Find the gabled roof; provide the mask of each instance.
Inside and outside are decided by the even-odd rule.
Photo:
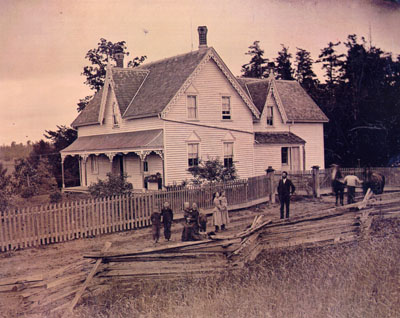
[[[329,120],[326,116],[312,99],[301,86],[297,81],[276,80],[274,84],[279,95],[281,101],[285,110],[287,117],[289,121],[300,122],[328,122]]]
[[[273,89],[276,98],[283,108],[284,114],[281,114],[283,118],[287,117],[287,121],[302,122],[328,122],[328,119],[318,106],[306,92],[297,81],[268,79],[242,78],[238,78],[238,81],[250,97],[257,108],[262,113],[265,106],[266,100],[270,89]]]
[[[255,105],[261,114],[263,110],[266,100],[268,93],[270,82],[268,79],[264,79],[260,80],[258,79],[242,78],[238,78],[238,81],[240,84],[249,95]]]
[[[76,119],[72,122],[71,126],[74,127],[82,126],[87,125],[97,124],[99,123],[98,118],[99,118],[100,106],[104,88],[102,88],[97,92],[96,92],[94,96],[89,102],[83,111],[80,112]]]
[[[110,151],[114,150],[118,151],[140,149],[163,149],[163,129],[156,129],[154,130],[150,130],[133,132],[109,134],[79,137],[69,146],[60,152],[67,155],[70,154],[88,152],[97,152],[95,151],[103,152],[108,150]]]
[[[290,132],[256,132],[255,135],[255,143],[258,144],[303,144],[307,143],[303,139],[296,135]]]
[[[212,47],[211,48],[199,50],[165,59],[145,64],[133,69],[110,67],[107,74],[105,85],[110,85],[114,92],[122,117],[127,119],[154,116],[167,112],[170,106],[182,92],[190,83],[193,78],[207,61],[212,58],[250,109],[256,118],[261,114],[252,102],[248,93],[243,91],[235,78]],[[103,89],[95,95],[92,103],[84,109],[73,123],[73,127],[100,123],[102,114],[100,115],[101,101]]]

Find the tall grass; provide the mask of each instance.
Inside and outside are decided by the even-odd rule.
[[[314,317],[361,317],[365,318],[400,317],[400,222],[375,222],[374,227],[378,232],[368,240],[344,245],[306,249],[294,249],[263,253],[253,265],[239,271],[201,279],[186,277],[179,281],[167,282],[148,281],[138,284],[130,291],[125,291],[117,285],[107,292],[99,296],[86,299],[85,303],[76,310],[76,317],[163,317],[167,318],[178,317],[247,317],[283,317],[287,318]]]

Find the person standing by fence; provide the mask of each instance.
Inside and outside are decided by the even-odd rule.
[[[295,187],[291,180],[287,178],[287,172],[283,170],[282,174],[282,178],[279,182],[278,187],[278,194],[280,202],[280,219],[284,219],[284,206],[286,206],[286,218],[289,218],[290,201],[291,193],[292,195],[295,191]]]
[[[212,218],[212,222],[215,227],[215,232],[218,232],[220,227],[222,226],[223,222],[222,218],[221,205],[219,192],[215,192],[213,195],[213,200],[214,206]]]
[[[229,221],[228,204],[225,191],[222,191],[220,197],[220,208],[222,219],[221,231],[222,230],[226,230],[226,227],[229,223]]]
[[[164,202],[163,208],[162,208],[161,212],[162,220],[164,227],[164,236],[166,241],[169,241],[171,237],[171,227],[173,219],[173,212],[171,208],[170,207],[169,202]]]
[[[347,175],[344,179],[344,183],[347,187],[347,203],[350,204],[354,203],[355,201],[355,189],[358,185],[362,184],[362,182],[357,176],[353,175]]]

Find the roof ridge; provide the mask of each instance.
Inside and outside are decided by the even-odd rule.
[[[132,71],[146,73],[150,72],[150,70],[144,69],[138,69],[138,67],[132,68],[127,68],[129,67],[124,68],[116,67],[112,67],[111,70],[114,71],[112,70],[121,71]]]
[[[169,57],[161,59],[144,64],[141,65],[136,68],[142,69],[146,69],[146,67],[163,62],[164,62],[171,59],[181,57],[189,54],[193,54],[200,51],[201,50],[195,50],[197,51],[192,51],[184,53],[183,53]],[[211,48],[212,50],[212,47],[208,47],[207,50],[208,52]]]

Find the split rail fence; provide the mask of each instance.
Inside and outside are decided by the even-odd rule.
[[[155,208],[159,209],[165,200],[170,202],[172,209],[177,212],[182,211],[184,201],[196,202],[200,208],[207,209],[213,207],[212,196],[214,192],[224,190],[230,205],[240,204],[267,197],[269,193],[269,179],[265,176],[260,176],[247,179],[200,187],[187,187],[183,189],[124,195],[105,198],[84,200],[45,205],[32,208],[12,209],[0,213],[0,251],[4,251],[68,241],[80,238],[94,237],[103,234],[130,230],[151,225],[150,216]]]

